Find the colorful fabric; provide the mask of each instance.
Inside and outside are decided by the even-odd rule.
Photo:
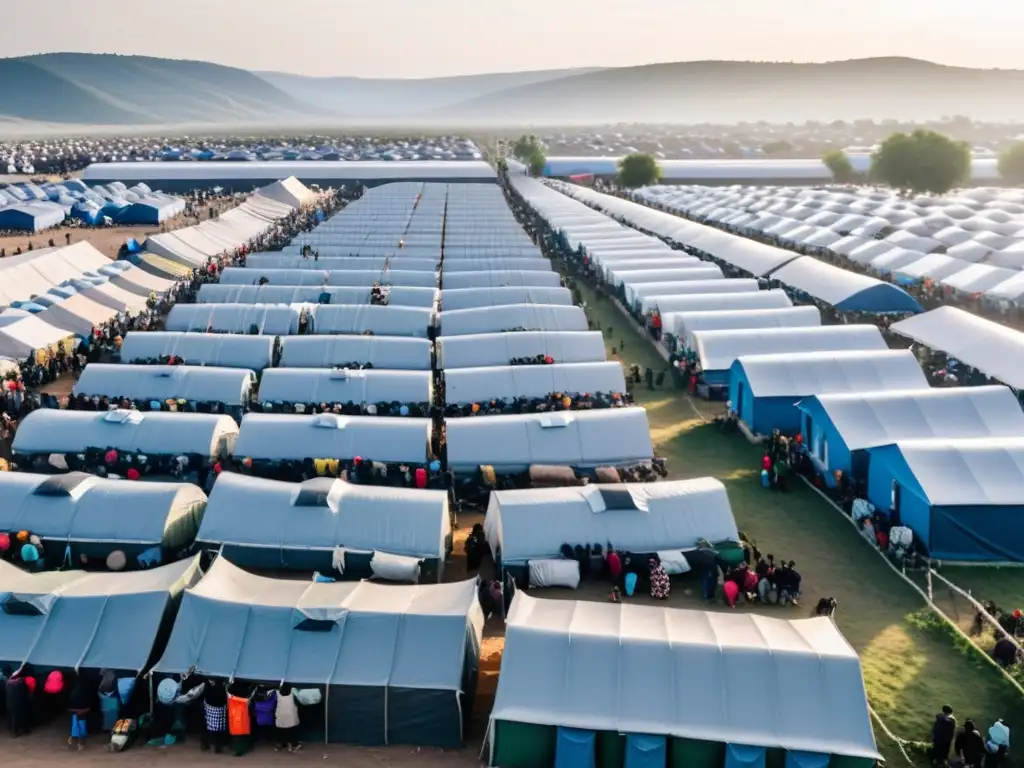
[[[251,734],[251,722],[249,708],[249,703],[247,699],[228,694],[228,731],[233,736],[246,736]]]
[[[665,568],[659,563],[655,562],[651,564],[650,575],[650,593],[653,598],[658,599],[667,599],[670,591],[670,580]]]
[[[204,702],[204,714],[206,727],[207,731],[214,732],[223,732],[227,730],[228,725],[227,720],[227,708],[220,706],[213,706]]]
[[[274,726],[275,720],[274,716],[276,708],[276,692],[271,692],[267,698],[263,700],[258,699],[254,702],[255,718],[257,726],[264,727]]]

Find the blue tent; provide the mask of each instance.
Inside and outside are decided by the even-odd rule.
[[[895,285],[862,274],[854,273],[811,257],[800,257],[785,264],[770,274],[770,279],[779,282],[793,291],[823,301],[841,311],[855,311],[875,313],[917,313],[923,311],[917,300]]]
[[[868,498],[879,509],[896,511],[902,525],[910,527],[932,557],[947,560],[1024,562],[1024,438],[970,438],[949,440],[908,440],[869,450]]]
[[[75,204],[72,208],[70,212],[71,217],[82,221],[90,225],[98,225],[102,219],[102,214],[99,206],[90,201],[82,201]]]
[[[125,248],[129,254],[133,254],[138,253],[142,251],[142,247],[139,243],[136,238],[129,238],[125,243]]]
[[[0,230],[6,229],[33,232],[37,232],[58,226],[64,221],[66,214],[62,207],[54,203],[39,201],[9,205],[0,208]]]

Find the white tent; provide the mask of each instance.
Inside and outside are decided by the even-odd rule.
[[[428,371],[366,369],[362,370],[338,369],[274,368],[266,371],[260,383],[259,398],[261,403],[346,403],[369,404],[398,402],[402,404],[419,403],[430,403],[432,399],[432,374]]]
[[[524,304],[536,304],[569,306],[573,305],[571,291],[562,287],[544,287],[513,286],[509,287],[483,287],[456,289],[445,289],[441,294],[441,308],[446,311]]]
[[[322,335],[306,336],[282,337],[280,366],[287,368],[325,368],[344,367],[352,364],[369,365],[376,369],[410,370],[423,371],[430,370],[433,350],[432,343],[427,339],[387,336],[341,335],[334,336]]]
[[[34,315],[29,315],[0,326],[0,355],[15,358],[21,360],[27,358],[34,350],[44,349],[70,337],[72,333],[65,329],[56,327],[40,319]]]
[[[37,315],[38,319],[55,327],[62,328],[74,335],[82,337],[87,337],[91,336],[93,329],[101,326],[119,314],[117,310],[99,303],[81,293],[78,293],[53,305]]]
[[[694,347],[703,371],[727,371],[738,358],[747,355],[767,355],[788,353],[863,350],[888,350],[888,345],[876,325],[835,325],[804,328],[781,328],[693,331]]]
[[[790,397],[833,393],[923,388],[928,386],[924,374],[911,351],[907,350],[878,351],[817,352],[742,356],[734,363],[733,378],[735,382],[737,365],[742,370],[752,394],[755,398]]]
[[[368,331],[377,336],[391,336],[427,338],[434,316],[433,310],[420,307],[369,305],[342,305],[328,304],[315,306],[314,330],[317,335],[363,334]]]
[[[316,199],[315,193],[304,185],[293,175],[285,179],[278,181],[257,190],[256,195],[261,196],[296,209],[300,208],[312,202]]]
[[[585,331],[589,328],[587,319],[582,309],[576,306],[559,306],[528,304],[520,304],[464,310],[444,311],[439,314],[440,335],[445,336],[498,333],[510,331]]]
[[[683,348],[691,350],[694,346],[693,334],[702,330],[756,329],[763,328],[797,328],[818,327],[822,324],[820,311],[815,306],[797,306],[775,309],[751,310],[722,310],[671,312],[662,314],[663,327],[666,331],[676,336]]]
[[[452,369],[445,373],[446,403],[461,405],[484,402],[494,399],[543,398],[553,393],[565,393],[571,395],[586,393],[625,393],[626,387],[622,366],[619,362],[592,362],[546,365],[524,365]]]
[[[191,402],[213,402],[236,407],[245,407],[249,405],[256,379],[254,371],[236,368],[177,365],[139,365],[91,363],[85,367],[73,390],[74,395],[105,396],[116,399],[126,398],[135,401],[152,401],[163,402],[168,399],[184,399]]]
[[[581,411],[476,417],[448,420],[446,430],[449,467],[456,471],[469,472],[481,465],[490,465],[500,472],[520,472],[535,464],[566,465],[581,468],[630,465],[651,460],[654,454],[646,411],[639,407]]]
[[[166,331],[197,331],[203,333],[235,333],[253,335],[289,335],[298,333],[300,321],[300,310],[290,306],[249,304],[179,304],[172,308],[165,322]],[[258,333],[250,333],[254,328]]]
[[[442,337],[436,341],[438,367],[447,370],[461,368],[475,368],[489,366],[506,366],[514,359],[527,359],[542,356],[550,357],[556,363],[579,363],[604,362],[607,358],[604,338],[599,331],[531,331],[523,332],[490,333]]]
[[[545,271],[504,270],[500,271],[450,272],[445,272],[443,276],[445,290],[451,290],[473,288],[522,286],[543,287],[559,287],[561,283],[559,275],[552,271]]]
[[[563,543],[612,543],[620,551],[645,552],[694,549],[702,539],[709,542],[738,541],[739,536],[725,487],[714,477],[680,481],[610,485],[593,484],[581,487],[549,488],[497,491],[491,493],[484,524],[485,533],[492,552],[501,552],[501,564],[523,564],[532,559],[559,558]]]
[[[508,618],[501,673],[491,719],[492,764],[500,764],[503,723],[527,723],[621,733],[656,734],[704,741],[878,759],[858,657],[830,617],[790,620],[747,613],[706,612],[625,604],[536,599],[520,592],[514,599]],[[750,707],[749,690],[760,690],[774,706]],[[701,695],[681,695],[681,691],[699,691]]]
[[[273,365],[275,337],[234,334],[220,334],[169,332],[136,332],[125,334],[120,351],[121,363],[138,363],[174,356],[190,366],[213,366],[227,368],[247,369],[258,372]]]
[[[198,295],[198,303],[281,304],[318,303],[325,296],[331,305],[368,305],[371,301],[372,290],[371,286],[330,286],[314,285],[298,286],[276,285],[225,285],[209,283],[201,286]],[[388,307],[403,306],[433,308],[440,293],[435,288],[397,286],[389,290]]]
[[[714,294],[688,294],[668,296],[647,297],[647,301],[663,314],[679,312],[776,309],[788,308],[794,306],[785,291],[777,290],[764,290],[766,291]]]

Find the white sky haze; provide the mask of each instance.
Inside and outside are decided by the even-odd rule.
[[[627,66],[656,62],[712,59],[790,61],[819,61],[880,56],[909,56],[959,66],[1024,68],[1024,47],[1019,44],[1024,25],[1024,0],[601,0],[207,0],[90,0],[53,0],[47,3],[5,0],[2,11],[5,57],[54,51],[133,54],[210,61],[256,70],[271,70],[323,76],[421,77],[588,66]]]

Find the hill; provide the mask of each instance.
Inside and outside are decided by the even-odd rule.
[[[525,87],[599,70],[587,68],[509,73],[500,73],[441,78],[406,79],[373,79],[349,77],[311,77],[275,72],[255,72],[259,76],[277,88],[299,100],[350,118],[390,118],[428,115],[454,106],[462,102],[501,92],[506,89]]]
[[[231,123],[258,120],[262,122],[321,115],[324,111],[300,101],[246,70],[202,62],[133,56],[57,53],[0,60],[0,115],[9,118],[45,122],[105,125],[116,124]]]
[[[775,122],[871,118],[876,119],[922,120],[960,114],[979,120],[1003,120],[1024,117],[1024,70],[984,70],[944,66],[914,59],[878,58],[813,64],[713,61],[673,63],[608,69],[519,86],[467,100],[437,113],[449,119],[477,122],[593,123],[614,121],[682,123],[764,121]]]

